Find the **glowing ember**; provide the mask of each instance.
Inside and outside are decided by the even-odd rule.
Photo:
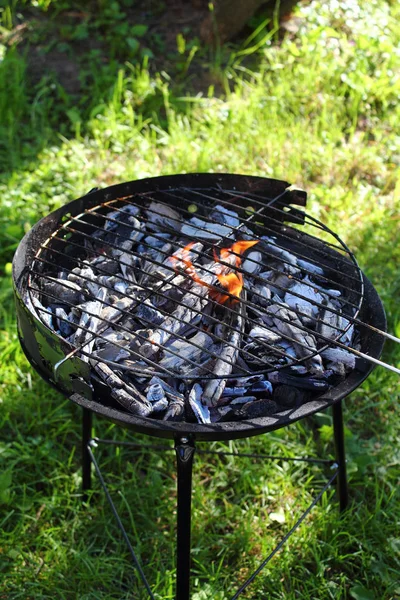
[[[241,273],[233,272],[226,274],[215,274],[221,286],[230,294],[224,294],[214,286],[202,280],[196,272],[195,268],[189,257],[190,251],[195,242],[190,242],[182,251],[180,258],[173,258],[177,262],[181,262],[185,267],[186,272],[195,282],[204,286],[210,289],[210,297],[218,303],[223,304],[230,298],[233,303],[238,301],[231,296],[239,298],[243,285],[243,277]],[[216,263],[222,264],[221,261],[227,261],[232,255],[236,255],[235,266],[237,269],[241,264],[241,255],[248,249],[258,243],[258,241],[248,241],[243,240],[235,242],[230,248],[222,248],[219,257],[214,249],[214,258]]]

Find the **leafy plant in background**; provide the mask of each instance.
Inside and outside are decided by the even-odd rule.
[[[177,35],[176,42],[179,59],[175,60],[175,66],[180,76],[181,77],[185,77],[194,58],[200,47],[198,38],[191,39],[188,43],[182,33]]]
[[[151,57],[151,51],[140,43],[142,39],[148,31],[147,25],[141,24],[131,24],[119,2],[111,2],[104,4],[98,14],[94,15],[92,30],[102,33],[110,48],[111,56],[115,57],[121,55],[128,58],[134,57],[141,52],[142,56],[146,55]]]

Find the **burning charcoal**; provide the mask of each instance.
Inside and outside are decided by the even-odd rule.
[[[167,233],[158,233],[156,237],[154,236],[148,236],[143,239],[144,244],[149,247],[156,249],[161,249],[166,245],[166,241],[170,240],[171,238],[171,234]]]
[[[286,355],[286,359],[290,361],[296,359],[297,355],[296,350],[294,346],[290,341],[281,339],[277,345],[278,346],[284,351]]]
[[[126,225],[120,225],[105,237],[105,242],[110,245],[110,253],[113,258],[117,259],[125,252],[131,251],[133,244],[138,242],[143,238],[144,234],[143,230],[145,225],[132,216],[127,219]]]
[[[323,304],[324,298],[320,293],[309,285],[299,282],[295,282],[286,293],[284,299],[285,303],[292,309],[300,312],[307,313],[307,315],[316,317],[320,309],[315,303]],[[303,296],[308,299],[300,298],[299,296]]]
[[[324,276],[324,272],[322,268],[316,265],[315,264],[305,260],[297,257],[296,259],[297,261],[298,266],[309,274]]]
[[[221,205],[216,205],[209,217],[214,221],[218,223],[226,225],[233,229],[237,229],[240,225],[240,221],[237,213]]]
[[[184,416],[184,402],[176,400],[171,402],[170,402],[165,414],[162,420],[175,422],[182,421]]]
[[[100,274],[114,275],[118,272],[119,268],[118,262],[104,255],[101,255],[94,258],[91,262],[91,266],[97,270],[98,270]]]
[[[94,369],[100,377],[110,388],[112,397],[116,400],[130,412],[136,415],[144,417],[149,415],[153,409],[151,405],[144,396],[131,386],[127,385],[124,381],[105,364],[99,362],[94,365]]]
[[[122,345],[126,345],[130,342],[132,338],[131,334],[125,331],[120,331],[116,330],[111,327],[107,327],[102,334],[102,338],[99,338],[97,343],[101,345],[109,343],[111,345],[116,343]]]
[[[245,404],[247,403],[256,401],[256,397],[255,396],[251,396],[247,395],[249,396],[238,396],[232,399],[230,403],[230,405]]]
[[[273,315],[274,324],[284,337],[292,338],[296,353],[299,358],[304,358],[309,356],[312,352],[316,351],[316,340],[311,334],[303,330],[297,314],[281,305],[275,304],[267,308],[269,314]],[[322,360],[318,354],[310,359],[313,373],[323,372]]]
[[[152,404],[152,411],[153,413],[157,413],[165,411],[168,407],[168,400],[164,397],[162,398],[161,398],[157,401],[153,403]]]
[[[180,301],[187,290],[187,278],[183,275],[172,276],[169,271],[169,275],[163,276],[162,281],[158,281],[154,284],[153,289],[154,293],[151,298],[153,305],[157,308],[161,308],[165,312],[169,312],[175,308],[175,303]],[[159,293],[155,290],[160,290],[160,293]]]
[[[193,366],[192,368],[188,365],[185,371],[185,376],[188,378],[196,378],[209,375],[213,370],[215,366],[217,359],[211,357],[199,366]]]
[[[347,331],[343,333],[340,329],[344,330],[350,325],[349,321],[344,317],[338,313],[336,308],[329,302],[326,309],[321,313],[321,321],[318,326],[318,330],[321,335],[331,340],[336,340],[340,335],[340,341],[346,345],[350,345],[352,341],[354,333],[354,325],[351,325]],[[332,307],[335,312],[332,312]]]
[[[242,268],[247,274],[256,275],[261,271],[262,265],[262,256],[261,252],[256,251],[248,254],[242,265]]]
[[[214,423],[223,421],[225,416],[230,414],[233,413],[232,409],[228,406],[224,406],[220,407],[211,407],[210,410],[210,417],[211,423]]]
[[[147,389],[147,400],[152,403],[165,399],[165,393],[163,389],[159,383],[155,383],[150,385]]]
[[[125,312],[132,310],[132,307],[138,302],[134,298],[128,297],[124,297],[115,301],[112,306],[105,305],[101,313],[101,319],[105,322],[100,329],[100,331],[107,328],[111,322],[117,321],[123,317]]]
[[[242,396],[246,393],[247,389],[246,387],[225,387],[220,397],[224,397],[229,396],[227,397],[236,396]]]
[[[276,294],[279,298],[284,296],[285,292],[289,289],[293,282],[293,280],[285,274],[272,270],[268,271],[265,271],[259,274],[258,278],[257,276],[258,285],[265,286],[269,289],[271,293]]]
[[[246,226],[242,223],[239,227],[240,235],[243,240],[254,240],[254,232]]]
[[[25,298],[25,303],[26,301],[27,306],[32,313],[38,315],[39,319],[50,329],[54,329],[52,318],[52,311],[50,307],[44,307],[39,300],[34,294],[27,294]]]
[[[74,345],[82,345],[82,349],[84,349],[86,353],[90,354],[94,345],[95,335],[98,331],[102,321],[98,318],[103,308],[103,302],[105,294],[104,288],[98,301],[91,301],[81,305],[79,307],[82,311],[80,320],[74,338]],[[82,359],[88,361],[87,357],[83,355]]]
[[[275,256],[284,262],[281,266],[281,270],[293,276],[299,276],[300,272],[297,266],[297,260],[295,256],[288,251],[279,246],[274,239],[274,238],[266,236],[262,236],[261,240],[263,240],[263,248],[267,253]]]
[[[136,272],[139,267],[140,263],[140,259],[129,252],[124,252],[119,255],[119,260],[121,272],[125,280],[129,282],[136,283]]]
[[[135,378],[142,376],[150,377],[150,376],[154,375],[154,369],[152,368],[143,361],[137,360],[124,359],[124,360],[119,362],[114,365],[116,369],[123,371],[129,376],[131,374],[135,374]]]
[[[159,325],[165,320],[166,316],[155,308],[152,304],[151,299],[147,299],[139,305],[134,314],[137,319],[141,321],[146,325],[151,324],[155,326]]]
[[[87,266],[83,268],[76,267],[68,276],[68,280],[77,284],[79,288],[89,292],[92,296],[96,297],[99,291],[100,287],[96,276],[93,270],[90,266]]]
[[[354,342],[354,338],[355,328],[353,323],[344,334],[343,332],[340,337],[340,341],[344,344],[350,347],[351,346],[356,347],[356,344],[352,343]],[[344,318],[342,322],[342,328],[347,328],[349,324],[348,320]]]
[[[184,396],[173,387],[167,383],[162,379],[158,377],[154,376],[150,381],[150,385],[157,384],[161,386],[164,391],[166,396],[173,402],[184,402]]]
[[[266,327],[255,325],[257,326],[253,326],[248,335],[249,338],[259,339],[271,344],[277,343],[283,340],[279,334],[275,333],[269,329],[265,328]]]
[[[295,310],[298,312],[298,316],[300,321],[304,326],[314,330],[317,322],[316,318],[313,313],[313,309],[311,305],[304,300],[304,304],[298,303]]]
[[[214,372],[219,378],[213,379],[208,382],[205,387],[202,400],[208,406],[216,406],[226,385],[226,379],[223,378],[230,374],[238,356],[244,321],[241,313],[236,314],[236,322],[229,333],[228,340],[229,344],[223,345],[219,358],[216,362]]]
[[[141,358],[141,348],[143,344],[147,342],[151,333],[151,330],[145,329],[136,329],[129,346],[134,354]]]
[[[53,302],[55,298],[68,304],[76,305],[81,303],[84,299],[82,292],[81,286],[68,280],[52,278],[53,277],[43,278],[42,285],[45,294],[48,294],[52,297],[49,299]]]
[[[162,252],[163,256],[170,255],[172,255],[171,254],[173,247],[172,243],[166,242],[168,243],[164,243],[164,245],[160,248],[160,252]]]
[[[255,367],[264,367],[267,360],[270,364],[274,364],[279,360],[285,360],[282,356],[283,351],[281,347],[276,344],[268,344],[264,341],[253,340],[252,342],[245,344],[242,350],[250,366]]]
[[[307,368],[303,365],[292,365],[285,368],[285,372],[289,372],[288,373],[296,376],[300,375],[304,375],[308,374],[308,372]],[[324,371],[324,376],[326,375],[326,371]]]
[[[181,286],[187,282],[187,276],[180,274],[173,276],[173,271],[186,271],[189,265],[196,261],[198,254],[203,248],[203,244],[199,242],[195,242],[183,247],[178,248],[174,253],[166,258],[164,254],[162,261],[163,265],[154,265],[153,275],[158,277],[159,281],[156,281],[153,287],[154,290],[161,288],[164,295],[166,294],[180,298],[180,294],[181,290],[175,286]],[[166,286],[165,278],[169,278]]]
[[[201,285],[196,284],[191,288],[191,292],[187,293],[183,296],[182,302],[170,316],[166,317],[163,323],[163,329],[157,329],[151,332],[149,337],[149,341],[144,343],[139,350],[142,356],[149,358],[159,351],[160,347],[165,344],[172,334],[179,334],[185,324],[192,323],[198,316],[204,308],[208,301],[207,297],[208,293],[208,288]]]
[[[337,298],[341,297],[341,293],[339,290],[333,289],[328,289],[325,287],[310,280],[309,276],[307,275],[302,281],[311,287],[317,289],[322,293],[330,298]]]
[[[248,392],[253,393],[261,393],[271,395],[273,391],[273,388],[270,382],[266,380],[264,380],[254,384],[248,388]]]
[[[264,307],[268,305],[271,298],[271,289],[267,285],[261,284],[257,284],[254,286],[252,286],[250,291],[253,293],[251,300],[254,304],[258,304]]]
[[[146,224],[147,229],[157,232],[165,228],[174,230],[178,233],[181,227],[181,218],[179,213],[170,206],[152,200],[145,212],[148,220]]]
[[[115,291],[122,295],[126,295],[128,294],[129,284],[122,281],[117,281],[113,286]]]
[[[195,242],[183,247],[178,248],[172,255],[164,259],[163,264],[167,268],[163,270],[159,268],[158,272],[163,274],[170,275],[171,273],[171,269],[184,271],[188,268],[188,264],[195,263],[199,253],[203,250],[204,245],[200,242]]]
[[[202,331],[198,331],[195,335],[188,339],[176,339],[171,342],[167,342],[166,346],[163,352],[163,357],[159,362],[160,366],[173,371],[186,372],[189,361],[194,362],[200,365],[209,358],[210,354],[216,351],[218,347],[209,335]]]
[[[131,357],[131,352],[113,344],[109,344],[100,350],[96,350],[93,355],[106,362],[112,361],[113,362],[117,362],[125,359]]]
[[[210,413],[208,408],[202,404],[201,399],[203,391],[201,384],[195,383],[192,388],[189,394],[188,399],[189,404],[198,422],[205,424],[210,423]]]
[[[145,417],[150,415],[152,411],[152,408],[137,401],[137,399],[130,393],[124,389],[118,389],[112,388],[110,393],[112,397],[130,412],[138,416]]]
[[[335,373],[343,377],[345,376],[347,372],[354,369],[356,365],[356,359],[355,355],[341,348],[337,347],[338,348],[329,348],[322,352],[321,355],[325,362],[327,360],[327,368],[332,370]]]
[[[234,379],[231,380],[231,383],[236,386],[242,386],[247,388],[263,380],[264,380],[264,375],[260,374],[255,374],[257,375],[253,375],[242,377],[238,377]]]
[[[56,318],[57,316],[56,322],[61,335],[65,338],[69,337],[73,332],[74,330],[69,323],[70,319],[65,310],[58,306],[55,310]]]
[[[129,217],[137,217],[140,211],[139,207],[135,206],[131,204],[125,204],[117,210],[107,213],[107,218],[104,225],[104,229],[107,231],[112,231],[116,229],[120,224],[125,224]]]
[[[197,217],[194,217],[183,225],[181,230],[181,234],[192,239],[202,239],[210,241],[214,241],[221,240],[225,238],[232,238],[234,233],[230,227],[219,223],[211,223],[203,220]]]
[[[138,280],[142,285],[146,285],[147,287],[151,287],[160,280],[160,270],[164,268],[159,264],[162,263],[165,258],[165,254],[161,251],[157,250],[148,250],[143,252],[142,256],[140,274],[138,274]],[[171,269],[166,276],[171,277],[172,274]]]
[[[295,248],[297,235],[265,236],[260,240],[240,218],[238,213],[225,207],[223,202],[183,221],[181,212],[162,202],[147,200],[142,209],[119,200],[120,207],[100,216],[92,242],[83,241],[81,253],[66,247],[70,271],[60,271],[58,278],[48,278],[44,267],[40,285],[42,294],[30,300],[32,308],[46,324],[70,342],[110,389],[111,396],[127,410],[140,417],[150,416],[174,423],[184,420],[202,424],[260,418],[275,413],[278,406],[294,407],[326,390],[357,365],[353,354],[335,347],[319,353],[324,338],[354,345],[354,326],[340,335],[352,321],[347,306],[350,296],[335,289],[326,289],[328,274],[336,282],[333,267],[321,268],[310,252],[310,260],[301,259],[279,243],[285,239]],[[267,375],[243,375],[271,367],[277,370]],[[154,374],[164,373],[165,379]]]
[[[60,279],[64,280],[68,278],[69,271],[61,270],[60,270],[58,274],[58,279]],[[84,260],[83,262],[85,262]]]
[[[251,419],[263,417],[268,416],[274,414],[277,410],[277,405],[275,401],[268,399],[263,399],[259,400],[256,400],[245,404],[239,408],[233,411],[234,420]]]
[[[293,408],[299,406],[306,401],[307,397],[306,393],[304,391],[300,390],[295,387],[286,385],[278,385],[274,390],[273,398],[276,403],[286,408]]]
[[[120,235],[126,237],[130,237],[130,235],[132,228],[141,228],[140,223],[136,217],[139,215],[139,210],[136,210],[136,207],[129,208],[126,206],[119,210],[111,212],[106,215],[106,220],[104,225],[104,229],[106,232],[113,233],[117,232]]]

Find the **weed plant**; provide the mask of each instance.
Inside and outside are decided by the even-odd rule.
[[[296,14],[297,33],[280,38],[259,22],[250,37],[216,56],[181,37],[177,42],[178,84],[168,72],[153,72],[151,53],[144,53],[147,30],[137,28],[128,39],[122,14],[127,3],[97,1],[97,23],[84,23],[74,38],[102,32],[113,51],[105,65],[97,54],[82,57],[79,69],[82,86],[79,96],[70,96],[52,74],[45,74],[39,83],[31,86],[27,70],[28,55],[8,43],[2,46],[0,70],[0,270],[0,598],[29,600],[60,599],[101,600],[146,597],[97,481],[87,504],[82,504],[80,458],[80,410],[43,382],[26,361],[18,341],[12,295],[11,262],[15,248],[26,231],[43,215],[95,187],[139,178],[180,172],[235,172],[284,179],[309,191],[308,211],[342,235],[379,292],[387,312],[389,330],[400,336],[400,234],[399,125],[400,11],[397,2],[332,0],[299,5]],[[289,542],[244,594],[244,598],[287,600],[393,600],[400,597],[400,479],[399,376],[378,367],[363,385],[345,401],[346,438],[351,505],[346,513],[340,516],[334,490],[329,491]],[[329,473],[311,465],[198,455],[195,464],[193,496],[193,600],[227,600],[282,537],[320,489]],[[176,479],[173,452],[107,448],[96,452],[156,598],[174,598],[175,564]],[[332,419],[327,412],[270,434],[238,442],[200,445],[211,449],[325,457],[332,457]],[[40,0],[8,4],[1,14],[3,34],[24,21],[25,10],[38,9],[48,16],[77,6],[71,1]],[[197,95],[188,91],[189,66],[194,58],[223,82],[224,94],[216,95],[212,86]],[[95,434],[103,438],[150,442],[101,419],[95,419]],[[399,346],[388,341],[383,359],[400,367]],[[109,20],[125,28],[118,37]]]

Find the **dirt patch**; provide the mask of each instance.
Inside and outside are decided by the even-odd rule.
[[[206,92],[210,84],[222,91],[221,83],[212,68],[213,52],[215,57],[215,33],[219,31],[223,42],[241,29],[245,37],[252,29],[243,29],[243,24],[227,28],[233,21],[228,14],[224,20],[223,9],[215,11],[216,18],[209,12],[209,3],[202,0],[150,0],[131,7],[124,7],[123,3],[109,2],[100,12],[97,5],[88,3],[83,10],[66,10],[58,11],[51,5],[47,13],[31,8],[21,11],[18,17],[20,21],[7,37],[6,44],[17,45],[20,52],[26,54],[29,81],[34,86],[46,75],[58,82],[70,96],[80,96],[87,81],[91,81],[94,69],[114,62],[121,65],[125,63],[140,64],[148,57],[151,72],[167,72],[174,82],[185,82],[185,88],[197,92]],[[287,0],[282,2],[280,17],[287,27],[287,17],[297,0]],[[260,17],[272,16],[275,1],[270,0],[260,8]],[[255,10],[261,2],[253,2]],[[234,41],[240,44],[240,37]],[[237,0],[230,0],[233,5]],[[222,8],[223,1],[219,0]]]

